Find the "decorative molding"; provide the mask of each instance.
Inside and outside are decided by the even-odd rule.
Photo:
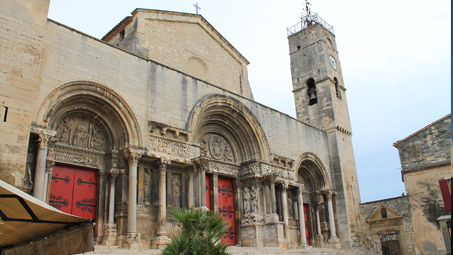
[[[273,154],[271,156],[271,164],[275,166],[284,168],[290,170],[292,170],[294,166],[295,160],[281,156],[280,156]]]
[[[341,132],[346,134],[347,135],[352,136],[352,132],[345,129],[337,125],[336,128],[337,130]]]
[[[170,126],[162,123],[151,121],[148,122],[149,132],[150,136],[159,136],[163,137],[167,135],[167,133],[173,133],[173,138],[178,140],[180,141],[184,141],[188,142],[190,139],[190,131],[185,130]]]

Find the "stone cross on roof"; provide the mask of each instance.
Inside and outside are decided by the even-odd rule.
[[[196,14],[199,14],[199,10],[201,10],[201,9],[198,4],[197,2],[196,4],[192,5],[194,6],[196,10]]]

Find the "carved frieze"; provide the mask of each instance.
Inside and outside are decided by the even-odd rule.
[[[105,135],[100,127],[85,117],[81,115],[72,115],[64,118],[58,123],[56,137],[60,143],[77,147],[102,151],[106,149],[106,140]]]
[[[170,156],[168,157],[172,159],[175,158],[179,158],[183,161],[199,156],[199,149],[192,146],[187,143],[180,142],[162,138],[151,136],[149,138],[149,149],[151,154],[156,154],[165,154]]]
[[[57,146],[50,148],[48,152],[47,160],[64,163],[94,168],[103,168],[104,160],[103,162],[104,152],[89,152],[81,150],[75,150],[70,147],[62,145],[57,145]]]
[[[241,179],[257,177],[261,175],[261,170],[262,164],[259,162],[255,161],[253,162],[247,162],[247,163],[242,165],[240,171],[240,176],[239,176]]]
[[[291,181],[291,182],[295,181],[294,173],[292,170],[267,164],[265,163],[261,163],[261,172],[262,176],[266,176],[273,175],[276,179],[276,181],[281,182],[286,181]]]
[[[208,172],[220,174],[230,176],[237,176],[239,171],[239,167],[233,165],[227,164],[225,164],[218,162],[209,161],[208,166]]]

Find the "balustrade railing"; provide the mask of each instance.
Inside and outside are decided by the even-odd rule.
[[[296,33],[305,29],[310,25],[317,23],[321,25],[333,34],[334,34],[334,31],[333,26],[330,25],[324,20],[316,13],[314,12],[310,12],[310,13],[305,15],[301,17],[301,22],[298,23],[292,26],[287,28],[287,35],[290,36]]]

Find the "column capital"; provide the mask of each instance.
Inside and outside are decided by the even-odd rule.
[[[56,134],[56,131],[39,127],[31,127],[30,132],[38,135],[39,148],[42,149],[47,149],[49,142],[52,141]]]
[[[289,186],[287,182],[284,181],[280,184],[282,184],[282,189],[286,191],[288,190]]]
[[[139,157],[140,159],[142,155],[141,155],[139,150],[130,148],[127,148],[122,151],[123,156],[128,160],[129,165],[137,165],[138,163]]]
[[[204,158],[194,158],[196,159],[192,159],[192,161],[195,167],[195,172],[197,169],[197,168],[201,169],[208,170],[209,166],[209,160],[208,160]]]
[[[118,176],[125,173],[125,170],[119,169],[111,169],[108,171],[108,175],[109,175],[111,179],[115,180]]]
[[[46,163],[46,167],[45,172],[47,173],[51,173],[53,169],[53,168],[55,165],[55,161],[51,160],[47,160]]]
[[[326,196],[327,199],[332,199],[333,196],[336,195],[336,192],[335,192],[331,190],[325,190],[327,191],[323,191],[323,195]]]
[[[304,188],[304,184],[299,184],[296,186],[297,192],[298,193],[301,195],[302,195]]]

